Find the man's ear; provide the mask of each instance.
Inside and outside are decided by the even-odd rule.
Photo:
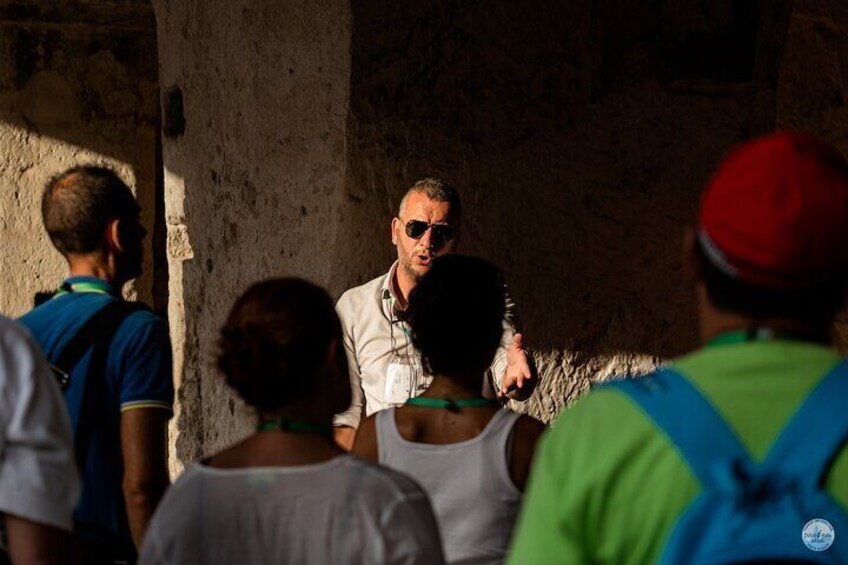
[[[108,250],[122,252],[124,251],[124,246],[121,240],[121,231],[123,227],[121,224],[119,219],[112,219],[107,224],[105,234],[105,242]]]
[[[684,233],[682,250],[683,258],[684,272],[688,280],[696,283],[701,282],[703,278],[703,268],[702,259],[697,246],[698,246],[696,232],[692,226],[687,226]]]
[[[400,219],[396,217],[392,219],[391,226],[391,237],[393,246],[398,244],[398,230],[400,226]]]

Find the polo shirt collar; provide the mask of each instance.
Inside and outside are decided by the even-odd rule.
[[[73,276],[68,278],[63,282],[63,286],[67,285],[72,286],[81,283],[98,287],[109,294],[115,296],[120,296],[117,290],[105,280],[91,276]]]

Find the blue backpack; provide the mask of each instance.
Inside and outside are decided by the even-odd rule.
[[[613,382],[606,385],[620,391],[641,407],[677,448],[702,486],[702,491],[676,522],[661,558],[663,564],[709,564],[757,562],[848,563],[848,512],[822,488],[823,479],[833,460],[848,440],[848,365],[841,363],[818,384],[781,432],[762,462],[755,463],[724,420],[698,390],[678,373],[665,369],[646,377]]]

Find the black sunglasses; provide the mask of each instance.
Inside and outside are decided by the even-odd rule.
[[[432,229],[433,244],[438,247],[452,241],[456,236],[458,230],[452,226],[445,224],[435,224],[417,220],[410,220],[405,225],[405,232],[408,237],[416,240],[422,238],[428,229]]]

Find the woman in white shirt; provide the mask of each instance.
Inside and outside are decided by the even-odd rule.
[[[370,563],[442,563],[442,552],[432,511],[426,495],[413,481],[400,474],[356,458],[342,451],[332,440],[332,417],[349,406],[350,390],[340,325],[329,296],[320,288],[298,279],[279,279],[255,284],[237,301],[221,333],[218,366],[228,384],[259,414],[257,431],[248,438],[189,468],[164,498],[148,529],[140,563]]]

